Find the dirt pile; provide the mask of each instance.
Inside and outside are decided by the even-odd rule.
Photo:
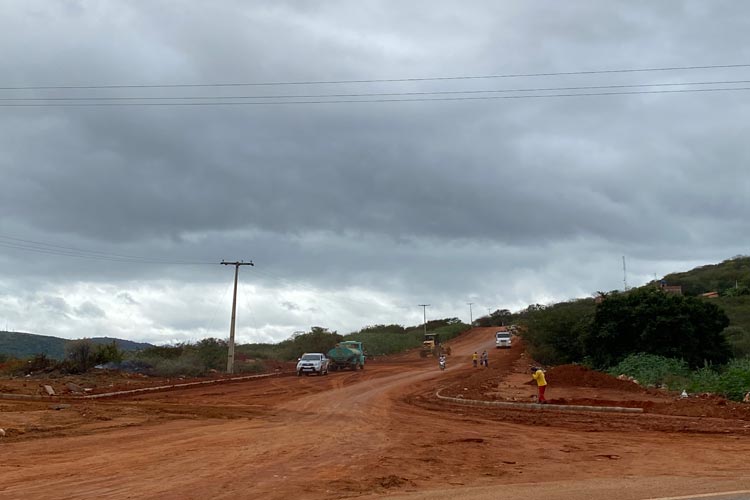
[[[641,392],[646,390],[639,385],[627,380],[621,380],[607,374],[595,371],[579,365],[560,365],[549,369],[546,375],[547,380],[556,386],[565,387],[586,387],[606,389],[612,389],[629,392]]]

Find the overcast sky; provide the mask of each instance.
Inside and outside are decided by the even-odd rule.
[[[563,300],[624,287],[623,255],[628,286],[748,252],[750,222],[749,128],[750,90],[714,91],[750,87],[750,79],[750,67],[553,75],[548,73],[750,64],[750,5],[740,1],[347,1],[143,1],[0,0],[0,308],[0,328],[70,338],[108,336],[159,343],[228,336],[233,268],[218,264],[223,259],[255,262],[241,269],[236,334],[239,342],[279,341],[315,325],[346,333],[377,323],[421,324],[424,303],[428,319],[450,317],[475,318],[492,310]],[[428,78],[531,74],[548,76],[432,80]],[[569,89],[583,87],[680,83],[701,85]],[[629,92],[625,95],[553,97],[559,94]],[[183,86],[272,82],[276,85]],[[285,82],[371,82],[280,85]],[[632,94],[657,90],[692,90],[688,92]],[[265,98],[284,95],[329,97]]]

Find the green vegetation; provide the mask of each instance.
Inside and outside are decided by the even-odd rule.
[[[524,324],[523,336],[527,344],[527,348],[531,356],[538,361],[547,364],[560,364],[581,361],[585,356],[583,343],[590,330],[596,309],[596,305],[593,299],[581,299],[547,306],[533,305],[517,315],[517,320]]]
[[[56,360],[63,360],[66,356],[66,345],[74,341],[56,337],[17,332],[0,331],[0,355],[21,359],[30,358],[38,354],[43,354],[47,357]],[[106,337],[99,337],[87,339],[94,344],[110,344],[114,342],[119,350],[126,351],[133,351],[150,347],[152,344],[134,342],[126,340]]]
[[[512,324],[515,316],[507,309],[503,309],[501,310],[497,310],[491,313],[487,316],[480,317],[474,320],[474,324],[479,327],[502,326],[506,326]]]
[[[135,362],[146,373],[159,376],[200,376],[212,371],[226,371],[228,356],[228,346],[226,341],[213,338],[205,338],[196,343],[184,343],[167,346],[155,346],[133,354],[128,360]],[[260,368],[255,363],[244,363],[244,357],[236,356],[235,372],[256,371]]]
[[[669,387],[676,387],[685,386],[686,382],[691,372],[685,361],[644,353],[636,353],[630,355],[606,371],[615,376],[623,374],[634,378],[644,385],[665,385]]]
[[[66,360],[58,367],[72,373],[82,373],[87,371],[97,365],[109,363],[117,363],[121,362],[123,358],[123,354],[117,347],[115,342],[108,344],[94,344],[90,339],[83,339],[72,341],[67,343],[65,348],[66,356]]]
[[[510,319],[525,326],[521,331],[531,355],[540,362],[551,364],[578,362],[617,374],[627,374],[646,384],[661,384],[694,392],[715,392],[737,400],[750,390],[750,257],[739,256],[715,265],[705,266],[686,272],[667,275],[663,281],[669,285],[681,285],[684,295],[666,293],[658,289],[655,282],[637,289],[600,295],[599,299],[583,299],[546,306],[535,305],[513,315]],[[716,298],[697,297],[703,293],[713,291],[720,293]]]
[[[0,331],[0,352],[10,357],[22,359],[32,357],[37,354],[43,354],[50,358],[60,360],[64,359],[66,339],[56,337],[17,332]]]
[[[750,256],[736,256],[718,264],[702,266],[686,272],[669,274],[664,277],[664,281],[670,285],[681,285],[684,295],[693,296],[712,291],[719,292],[720,296],[750,295]]]
[[[421,346],[424,336],[424,325],[407,328],[401,327],[402,331],[396,330],[392,327],[399,325],[390,325],[379,331],[378,326],[364,328],[358,332],[346,335],[343,340],[357,340],[363,342],[368,355],[377,356],[392,354]],[[450,340],[470,327],[456,318],[428,321],[427,326],[428,332],[439,334],[441,342]]]
[[[277,344],[248,344],[237,347],[237,351],[242,353],[246,356],[258,359],[278,359],[290,361],[295,360],[304,352],[326,352],[343,340],[355,340],[363,342],[368,356],[378,356],[392,354],[420,346],[423,340],[424,332],[424,325],[405,327],[400,325],[392,324],[390,325],[374,325],[365,327],[358,331],[343,336],[321,327],[313,327],[310,332],[295,335]],[[468,325],[462,323],[456,318],[427,321],[427,330],[432,333],[438,333],[443,341],[448,340],[468,329]]]
[[[97,365],[114,362],[120,362],[123,358],[123,352],[119,350],[115,342],[107,344],[97,344],[88,339],[83,339],[67,342],[65,346],[65,359],[61,360],[53,359],[42,353],[33,356],[27,360],[6,355],[0,361],[0,373],[15,375],[57,371],[63,373],[82,373]]]
[[[611,374],[617,376],[621,374],[631,376],[644,385],[660,385],[676,390],[684,389],[692,393],[708,392],[722,395],[733,400],[741,400],[746,392],[750,391],[750,359],[746,358],[733,360],[723,366],[716,368],[707,365],[699,369],[691,371],[685,361],[642,353],[637,353],[629,356],[615,366],[606,371]]]
[[[308,332],[294,335],[288,339],[276,344],[247,344],[236,347],[236,351],[249,358],[262,359],[276,359],[288,361],[295,360],[302,354],[306,352],[326,352],[332,348],[344,338],[335,331],[331,332],[325,328],[315,326]]]
[[[646,287],[625,293],[612,293],[598,305],[590,331],[583,340],[584,354],[594,366],[605,367],[614,365],[631,353],[644,352],[684,360],[693,368],[700,366],[706,361],[721,364],[730,358],[730,349],[721,333],[729,324],[727,316],[717,305],[694,298],[665,293],[653,287]]]

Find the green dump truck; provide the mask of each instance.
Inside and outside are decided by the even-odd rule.
[[[354,341],[344,341],[339,343],[335,347],[328,351],[327,356],[329,359],[329,370],[334,371],[341,369],[347,369],[355,370],[364,369],[365,361],[365,354],[362,342]]]

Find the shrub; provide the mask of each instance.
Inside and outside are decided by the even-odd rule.
[[[684,384],[690,375],[688,364],[684,361],[646,353],[636,353],[628,356],[615,366],[606,371],[610,374],[616,376],[623,374],[630,376],[638,380],[641,384],[652,385],[657,385],[664,384],[670,387],[674,387],[680,382]]]
[[[590,332],[584,340],[585,351],[597,367],[607,367],[617,363],[632,353],[645,352],[669,358],[684,359],[690,367],[696,368],[702,366],[706,360],[720,364],[726,362],[731,355],[729,346],[721,333],[730,323],[725,313],[714,304],[705,302],[695,298],[668,294],[651,287],[624,293],[610,294],[597,308]]]
[[[93,367],[96,363],[94,351],[94,344],[88,339],[82,339],[80,340],[74,340],[66,343],[65,348],[66,357],[68,362],[67,367],[71,372],[78,373],[82,373]]]
[[[185,344],[180,343],[175,345],[153,346],[143,350],[137,355],[147,358],[177,359],[182,355],[185,349]]]
[[[0,374],[11,375],[24,374],[27,365],[27,361],[15,358],[10,357],[6,359],[6,361],[0,364]]]
[[[729,344],[731,350],[734,358],[743,358],[750,355],[750,333],[743,328],[738,326],[730,326],[724,329],[723,334]]]
[[[96,365],[110,363],[120,363],[123,359],[123,353],[117,346],[116,342],[112,341],[111,343],[101,344],[97,344],[94,349],[94,361]]]
[[[750,390],[750,359],[736,359],[727,364],[722,371],[719,381],[718,392],[733,400],[741,400],[745,394]]]
[[[193,345],[187,346],[186,351],[194,353],[196,357],[206,369],[222,370],[226,368],[228,357],[228,345],[226,341],[213,338],[206,338]]]
[[[165,377],[190,376],[199,376],[206,373],[205,365],[194,355],[186,355],[176,359],[154,358],[147,358],[143,360],[151,366],[149,372],[151,375]]]
[[[594,299],[582,299],[573,301],[560,303],[545,307],[531,307],[523,313],[525,328],[521,333],[531,354],[536,360],[546,364],[560,364],[580,361],[584,358],[583,339],[589,333],[595,309]]]
[[[235,363],[235,373],[261,373],[265,371],[265,367],[263,363],[259,361],[255,361],[247,363]]]
[[[689,380],[685,388],[691,392],[700,392],[721,393],[721,375],[709,366],[705,366],[691,373]]]
[[[297,359],[303,352],[318,352],[325,353],[333,347],[344,338],[335,331],[331,332],[328,329],[320,327],[312,327],[311,331],[303,334],[297,334],[279,344],[279,354],[281,359],[290,360]]]

